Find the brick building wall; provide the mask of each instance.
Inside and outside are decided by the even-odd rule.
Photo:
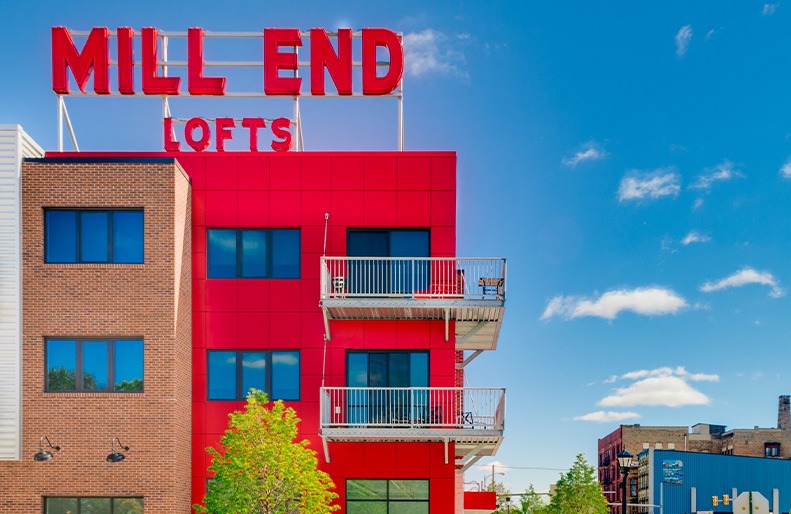
[[[791,455],[791,430],[785,430],[773,428],[756,428],[754,429],[736,429],[726,432],[718,443],[717,451],[711,453],[726,453],[736,455],[761,457],[765,457],[765,445],[768,443],[779,443],[779,453],[776,458],[783,458],[788,459]]]
[[[189,180],[175,160],[101,162],[60,160],[25,162],[22,169],[23,349],[23,456],[20,462],[0,462],[0,512],[41,512],[43,496],[143,496],[147,513],[188,512],[190,504],[191,317],[191,205]],[[142,208],[144,212],[144,264],[45,264],[43,212],[44,207],[89,208]],[[67,393],[45,392],[45,341],[46,337],[142,337],[144,341],[144,393]],[[33,462],[39,436],[45,435],[62,448],[49,462]],[[131,448],[124,463],[105,462],[114,435]]]

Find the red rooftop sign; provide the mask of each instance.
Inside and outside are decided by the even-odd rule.
[[[185,32],[167,32],[148,27],[140,29],[139,36],[132,28],[121,27],[112,32],[107,27],[95,27],[86,32],[73,31],[63,27],[52,27],[52,90],[59,95],[59,150],[62,150],[62,119],[66,121],[76,150],[76,139],[63,100],[67,95],[90,96],[160,96],[163,102],[163,146],[166,151],[180,151],[182,141],[194,151],[201,152],[211,147],[218,152],[225,151],[226,142],[236,137],[247,139],[251,152],[259,151],[258,129],[268,129],[272,135],[271,148],[276,151],[290,151],[295,140],[301,149],[301,125],[298,102],[301,97],[396,97],[399,102],[399,149],[403,149],[403,125],[401,83],[404,65],[404,54],[401,38],[395,32],[380,28],[368,28],[355,32],[350,29],[341,29],[331,33],[317,27],[306,32],[295,29],[266,28],[261,32],[205,32],[200,28],[190,28]],[[240,119],[221,117],[212,119],[171,117],[169,97],[235,97],[248,98],[267,97],[294,98],[294,118],[245,117]],[[220,38],[259,40],[263,48],[263,59],[246,60],[208,61],[204,59],[204,39],[208,45]],[[263,83],[251,92],[227,91],[226,86],[236,77],[218,74],[217,69],[254,69],[260,66],[263,72]],[[186,59],[174,60],[168,53],[168,41],[173,39],[186,40]],[[299,60],[299,49],[309,48],[309,57]],[[353,40],[357,40],[358,61],[353,60]],[[303,89],[303,78],[298,71],[306,69],[305,78],[310,84]],[[78,36],[84,41],[79,49],[72,36]],[[332,83],[334,90],[327,91],[326,76]],[[72,93],[69,84],[76,84],[80,91]],[[92,77],[93,92],[85,91]],[[142,53],[137,61],[134,54],[136,47]],[[357,80],[353,80],[354,69],[360,69]],[[253,45],[253,54],[261,55]],[[388,55],[385,61],[376,58]]]
[[[83,94],[89,78],[93,72],[93,86],[95,94],[110,95],[110,30],[104,27],[96,27],[91,30],[82,49],[78,50],[68,29],[64,27],[52,27],[52,89],[60,95],[70,95],[67,67],[71,72],[80,90]],[[395,90],[401,79],[403,71],[403,49],[398,35],[387,29],[370,28],[362,30],[362,95],[386,95]],[[340,95],[352,95],[352,29],[338,29],[336,52],[325,29],[313,28],[308,33],[310,49],[310,95],[325,96],[325,69]],[[301,91],[302,78],[297,76],[298,62],[296,48],[303,46],[303,34],[297,29],[283,29],[267,28],[262,33],[264,56],[262,66],[264,71],[263,90],[266,96],[298,96],[306,94]],[[161,76],[158,71],[158,36],[156,28],[144,28],[140,30],[141,49],[141,92],[146,95],[182,95],[181,77]],[[187,91],[189,95],[225,96],[226,78],[221,76],[205,76],[203,55],[204,31],[200,28],[189,28],[187,34]],[[135,95],[137,91],[134,81],[133,28],[124,27],[116,29],[117,49],[117,90],[121,95]],[[390,56],[389,68],[383,76],[377,75],[377,51],[380,47],[386,49]],[[295,76],[281,76],[280,71],[293,71]]]

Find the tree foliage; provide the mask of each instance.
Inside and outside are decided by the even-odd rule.
[[[67,369],[62,364],[60,368],[52,367],[48,373],[48,391],[73,391],[77,390],[76,369]],[[93,374],[85,373],[82,377],[84,390],[93,390],[97,389],[97,382]]]
[[[498,509],[492,514],[506,514],[510,507],[510,512],[516,512],[513,502],[514,498],[511,498],[509,491],[502,482],[496,482],[494,479],[490,484],[486,486],[486,491],[497,493],[497,497]]]
[[[583,455],[579,454],[568,473],[562,474],[556,485],[555,493],[546,509],[542,514],[608,514],[609,510],[606,500],[602,492],[601,486],[596,479],[594,468],[587,463]]]
[[[316,453],[308,448],[308,441],[295,442],[298,419],[293,409],[286,408],[281,400],[268,405],[266,394],[257,390],[250,390],[244,411],[237,411],[229,415],[229,428],[221,439],[223,453],[213,448],[206,448],[213,460],[208,470],[216,474],[204,499],[205,505],[194,505],[197,513],[228,514],[327,514],[340,508],[329,504],[338,495],[332,492],[334,485],[328,474],[317,469]]]
[[[545,514],[547,510],[548,506],[541,497],[535,490],[533,485],[531,484],[526,492],[520,497],[520,508],[519,512],[523,514]]]

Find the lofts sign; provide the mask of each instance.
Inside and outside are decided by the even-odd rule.
[[[136,96],[161,96],[167,107],[168,97],[293,97],[297,102],[300,97],[391,96],[400,85],[403,73],[404,53],[400,37],[389,29],[367,28],[357,32],[345,28],[332,33],[318,27],[304,33],[297,29],[266,28],[262,33],[206,33],[200,28],[190,28],[185,32],[159,32],[154,28],[142,28],[138,37],[133,29],[126,27],[117,28],[113,34],[107,27],[95,27],[83,34],[63,27],[52,27],[52,90],[59,95]],[[207,149],[214,132],[215,150],[221,152],[225,150],[225,141],[232,139],[238,121],[248,138],[251,151],[258,151],[258,130],[269,128],[273,137],[271,148],[277,151],[286,151],[292,148],[292,126],[296,119],[233,118],[219,117],[212,120],[196,117],[184,122],[184,140],[195,152]],[[210,62],[204,60],[204,38],[261,38],[263,47],[263,60],[259,63],[248,61],[224,61]],[[206,73],[206,68],[254,68],[260,66],[263,71],[261,90],[250,93],[230,93],[226,91],[228,77]],[[174,120],[166,106],[163,122],[164,147],[166,151],[180,151],[180,144],[175,138]],[[186,61],[174,61],[167,58],[168,39],[186,39]],[[301,68],[308,68],[309,89],[303,89],[303,79],[298,73]],[[362,69],[357,91],[353,90],[353,68]],[[353,40],[359,40],[361,60],[353,61]],[[299,62],[299,47],[309,47],[309,59]],[[186,67],[186,77],[168,75],[168,70]],[[83,36],[85,40],[80,50],[74,42],[73,35]],[[139,37],[140,61],[134,58],[135,40]],[[70,91],[69,73],[79,89],[79,93]],[[327,93],[325,77],[329,77],[335,90]],[[115,59],[111,59],[111,38],[115,39]],[[93,93],[85,91],[92,76]],[[377,56],[386,54],[390,57],[382,63]],[[135,75],[140,77],[140,87],[135,84]]]

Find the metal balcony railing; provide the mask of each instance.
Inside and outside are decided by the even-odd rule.
[[[426,258],[376,257],[321,257],[321,299],[388,298],[403,298],[421,300],[439,299],[462,300],[487,300],[504,301],[506,290],[506,261],[502,258]]]
[[[396,388],[336,387],[322,387],[320,397],[321,429],[365,429],[370,430],[399,428],[460,430],[503,431],[505,418],[505,388],[436,388],[418,387]]]

